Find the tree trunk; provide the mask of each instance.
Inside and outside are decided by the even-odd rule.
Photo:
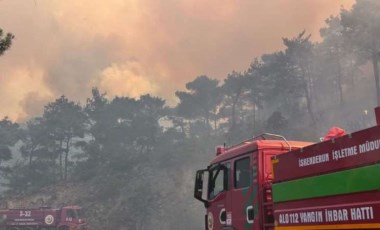
[[[380,106],[380,93],[379,76],[378,59],[376,52],[374,52],[372,56],[373,67],[375,80],[376,87],[376,91],[377,105]]]
[[[208,110],[206,110],[205,113],[205,123],[207,127],[208,133],[206,134],[211,135],[210,124],[210,114]],[[212,130],[212,127],[211,128]]]
[[[235,108],[236,109],[237,98],[235,99],[234,100],[232,107],[231,122],[230,130],[229,131],[230,135],[234,136],[235,134],[236,118]]]
[[[254,132],[256,128],[256,106],[254,103],[253,108],[253,114],[252,123],[253,121],[252,126]]]
[[[236,111],[235,113],[236,101],[238,100],[234,100],[232,107],[232,112],[231,117],[232,121],[231,126],[231,130],[234,130],[236,123]]]
[[[180,128],[184,137],[186,137],[185,125],[183,120],[181,117],[179,124],[180,124]]]
[[[32,162],[33,149],[30,153],[29,158],[29,168],[31,168]]]
[[[31,168],[32,162],[32,158],[34,154],[35,147],[32,147],[32,150],[30,151],[29,160],[29,168]]]
[[[67,174],[68,162],[69,146],[69,141],[70,143],[69,139],[66,143],[65,154],[65,159],[64,174],[64,180],[67,180]]]
[[[307,109],[313,123],[315,122],[314,114],[313,113],[311,103],[311,99],[309,93],[307,89],[305,89],[305,93],[306,99]]]
[[[215,113],[214,124],[214,135],[217,135],[218,134],[217,125],[217,117]]]
[[[340,62],[339,53],[337,59],[337,83],[339,94],[339,104],[342,105],[343,103],[343,95],[342,78],[342,68]]]
[[[339,67],[337,68],[339,68],[337,76],[338,85],[339,97],[339,103],[341,106],[344,102],[343,97],[343,89],[341,81],[342,75],[341,77],[341,73],[340,64]]]
[[[350,63],[350,68],[351,84],[353,90],[355,86],[355,82],[354,78],[355,74],[355,68],[356,70],[354,63],[354,62],[351,58]]]
[[[60,172],[60,177],[62,181],[63,178],[63,164],[62,159],[63,161],[62,157],[63,153],[62,148],[62,139],[60,142],[59,154],[59,158]]]
[[[314,115],[312,109],[311,103],[310,90],[308,88],[308,82],[306,78],[306,72],[303,67],[302,69],[301,67],[302,71],[303,89],[305,94],[307,110],[313,123],[315,123],[315,120]]]

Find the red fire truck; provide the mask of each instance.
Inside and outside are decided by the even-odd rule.
[[[380,107],[375,109],[376,114],[377,126],[314,144],[309,142],[289,141],[276,135],[261,135],[229,148],[217,147],[216,156],[211,162],[207,169],[197,171],[194,192],[194,197],[203,202],[207,210],[205,217],[205,230],[261,230],[334,229],[380,229]]]
[[[28,208],[20,208],[14,209],[0,210],[0,229],[3,230],[75,230],[90,230],[86,221],[83,217],[81,208],[78,206],[68,206],[61,208],[56,208],[44,207],[32,209]]]

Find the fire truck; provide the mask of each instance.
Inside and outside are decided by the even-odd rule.
[[[207,168],[196,172],[194,191],[194,197],[203,202],[206,209],[205,220],[205,230],[267,230],[334,229],[380,229],[380,107],[375,109],[377,125],[354,133],[337,136],[331,136],[323,141],[316,143],[297,141],[289,141],[280,136],[271,134],[264,134],[231,147],[216,147],[216,155]]]
[[[88,230],[90,229],[86,220],[83,216],[81,207],[77,206],[66,206],[68,207],[58,208],[43,207],[39,208],[20,208],[14,209],[0,210],[0,229],[3,230],[75,230]]]

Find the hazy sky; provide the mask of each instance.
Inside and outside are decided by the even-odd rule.
[[[341,5],[349,9],[355,0],[117,0],[0,0],[0,28],[17,36],[12,48],[0,58],[0,117],[8,116],[13,120],[21,121],[35,115],[40,115],[46,103],[54,100],[63,94],[72,100],[83,103],[90,95],[91,87],[97,87],[111,97],[115,95],[135,97],[147,93],[165,98],[170,104],[175,103],[174,91],[184,89],[185,84],[200,75],[205,74],[212,78],[223,79],[233,70],[239,71],[246,70],[253,59],[264,53],[272,52],[282,48],[281,37],[293,37],[304,29],[311,33],[314,40],[319,39],[319,31],[328,15],[338,15]]]

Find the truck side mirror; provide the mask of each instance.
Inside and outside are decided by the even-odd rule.
[[[194,197],[199,200],[206,204],[207,203],[208,193],[209,175],[209,171],[207,170],[198,170],[196,173],[195,185],[194,190]]]

